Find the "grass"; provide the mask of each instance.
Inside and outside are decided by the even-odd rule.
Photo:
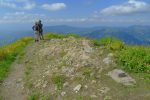
[[[143,73],[149,73],[150,71],[150,48],[140,47],[141,46],[131,47],[130,46],[126,47],[127,48],[121,50],[117,55],[117,60],[118,64],[120,64],[124,70],[128,71],[128,72]]]
[[[37,92],[35,92],[31,93],[31,94],[28,98],[28,100],[51,100],[51,94],[45,95],[42,94]]]
[[[47,33],[43,36],[47,38],[48,38],[52,39],[50,38],[60,39],[67,38],[71,36],[77,38],[81,38],[81,37],[75,34],[71,34],[71,33],[66,35],[62,34],[52,33]]]
[[[32,40],[32,38],[28,37],[24,37],[26,38],[23,38],[19,40],[18,40],[15,42],[11,44],[1,47],[0,48],[0,79],[1,83],[3,81],[5,77],[7,77],[10,67],[11,64],[25,47],[28,43],[28,42]]]
[[[25,71],[25,75],[24,80],[26,81],[25,85],[30,89],[33,87],[33,83],[31,82],[30,81],[31,76],[30,75],[33,69],[31,66],[27,66]]]
[[[24,50],[22,53],[21,51],[19,55],[18,56],[17,63],[20,64],[23,60],[23,58],[25,54]]]
[[[80,82],[82,79],[82,77],[78,76],[77,75],[74,79],[75,81]]]
[[[123,42],[122,42],[119,40],[115,38],[105,37],[99,40],[94,39],[93,42],[94,46],[105,46],[110,49],[113,50],[122,50],[120,49],[124,48],[124,46]]]
[[[28,100],[39,100],[39,93],[32,93],[28,98]]]
[[[82,70],[82,74],[87,78],[89,78],[91,73],[92,73],[92,72],[91,68],[87,68],[89,67],[85,68],[87,67],[80,69]]]
[[[57,89],[57,90],[61,90],[63,86],[63,84],[65,81],[66,77],[63,75],[56,73],[58,74],[54,73],[53,73],[51,77],[52,82],[56,85]]]

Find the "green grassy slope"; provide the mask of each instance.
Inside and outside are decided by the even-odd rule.
[[[7,75],[9,71],[10,67],[10,66],[14,60],[15,60],[18,55],[24,48],[28,43],[28,42],[32,40],[33,39],[29,37],[25,37],[25,38],[20,39],[15,42],[5,46],[1,47],[0,48],[0,81],[4,81],[3,80]]]

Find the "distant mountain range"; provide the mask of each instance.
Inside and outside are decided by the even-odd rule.
[[[17,40],[17,39],[27,36],[33,36],[34,35],[32,31],[28,30],[17,31],[7,30],[9,31],[2,30],[4,31],[0,30],[0,46],[10,43]]]
[[[150,26],[139,26],[121,27],[100,27],[102,26],[94,27],[76,27],[64,25],[58,25],[56,26],[48,26],[44,27],[44,33],[51,32],[53,32],[61,34],[66,34],[73,33],[81,36],[93,38],[97,39],[101,39],[103,37],[112,37],[117,38],[121,40],[127,44],[140,45],[145,45],[150,44]],[[7,31],[7,34],[6,31],[0,31],[1,36],[0,39],[0,45],[3,45],[11,42],[19,38],[26,36],[34,36],[34,35],[31,29],[29,30],[11,31]]]
[[[81,36],[88,37],[92,38],[99,39],[103,37],[112,37],[117,38],[121,40],[127,44],[131,44],[136,45],[134,44],[141,45],[145,45],[150,44],[150,26],[138,26],[122,27],[92,27],[88,28],[74,27],[64,25],[61,25],[57,26],[49,26],[44,28],[45,30],[45,32],[54,32],[63,34],[74,33]]]

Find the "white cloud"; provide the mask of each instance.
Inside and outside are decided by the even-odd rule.
[[[0,24],[3,23],[33,23],[38,20],[40,19],[45,23],[75,23],[73,22],[77,23],[89,21],[88,20],[87,18],[52,18],[48,16],[47,16],[44,14],[33,13],[19,12],[15,12],[13,13],[7,13],[5,14],[6,15],[0,16]]]
[[[35,21],[36,20],[43,19],[41,20],[47,19],[47,16],[43,14],[32,13],[20,12],[15,12],[13,13],[7,13],[4,15],[0,17],[0,23],[31,23]]]
[[[31,10],[32,9],[36,6],[35,2],[34,2],[30,0],[0,0],[0,7],[9,8],[17,9],[18,10]]]
[[[54,11],[61,10],[65,8],[66,8],[66,4],[64,3],[55,3],[51,4],[43,4],[41,7],[46,10]]]
[[[17,7],[15,3],[8,2],[3,0],[0,0],[0,7],[5,7],[12,8],[16,8]]]
[[[27,10],[33,9],[36,5],[35,3],[26,3],[23,8]]]
[[[128,0],[128,2],[120,5],[114,5],[106,8],[100,11],[101,14],[108,15],[116,15],[129,14],[136,13],[145,12],[149,11],[150,6],[145,2],[136,0]]]

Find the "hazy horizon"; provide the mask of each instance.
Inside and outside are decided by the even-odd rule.
[[[13,29],[14,30],[22,29],[23,30],[30,29],[34,22],[40,19],[43,21],[44,25],[45,26],[66,25],[80,27],[85,27],[104,26],[121,26],[123,27],[137,25],[150,25],[150,19],[149,21],[150,13],[150,1],[148,0],[95,0],[74,0],[76,1],[70,0],[39,0],[0,0],[0,30],[9,30]]]

